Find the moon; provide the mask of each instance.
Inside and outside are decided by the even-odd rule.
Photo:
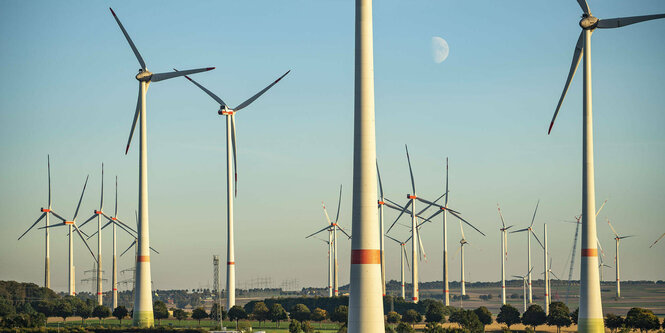
[[[433,61],[438,64],[444,61],[448,57],[449,53],[449,47],[447,42],[442,38],[437,36],[433,36],[431,40],[431,44]]]

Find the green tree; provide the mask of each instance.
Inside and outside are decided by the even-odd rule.
[[[422,321],[422,315],[415,310],[411,309],[408,310],[403,313],[402,317],[402,321],[411,324],[412,326],[416,323],[418,323]]]
[[[408,324],[404,322],[402,322],[396,327],[395,331],[398,333],[415,333],[415,331],[413,327]]]
[[[244,308],[238,305],[234,305],[228,312],[229,319],[233,321],[236,321],[236,330],[238,327],[238,320],[243,319],[247,318],[247,314],[244,309]]]
[[[576,325],[578,324],[579,310],[579,308],[576,309],[576,310],[571,313],[570,314],[570,318],[572,322]]]
[[[625,321],[625,325],[630,328],[635,329],[639,329],[642,333],[650,330],[657,330],[660,326],[660,321],[654,314],[651,310],[640,308],[633,307],[629,310],[626,316]]]
[[[192,318],[196,320],[198,320],[198,325],[200,328],[200,321],[208,317],[208,313],[201,307],[197,307],[199,308],[194,309],[192,313]]]
[[[303,322],[310,319],[311,313],[311,312],[307,306],[303,304],[297,304],[291,309],[290,313],[290,317],[302,323]]]
[[[535,332],[536,326],[543,325],[546,321],[546,314],[541,306],[536,304],[531,304],[528,308],[526,312],[522,315],[522,319],[521,321],[524,325],[532,327]]]
[[[169,317],[169,313],[165,303],[161,301],[158,300],[154,302],[153,307],[153,313],[154,319],[158,320],[159,325],[161,325],[161,321],[162,319],[166,319]]]
[[[321,327],[321,323],[323,321],[328,317],[328,315],[327,311],[317,307],[313,310],[310,318],[314,321],[320,323],[319,327]]]
[[[111,314],[111,312],[109,308],[103,305],[98,305],[93,309],[92,314],[93,316],[98,318],[100,321],[100,325],[103,319],[104,318],[108,318]]]
[[[35,307],[36,311],[42,313],[47,317],[55,316],[56,315],[54,312],[55,302],[50,300],[41,300],[35,303]]]
[[[509,330],[511,325],[520,323],[520,313],[516,308],[509,304],[504,304],[500,309],[500,311],[496,318],[496,322],[505,324]]]
[[[560,332],[561,327],[569,327],[572,323],[570,316],[569,308],[562,302],[552,302],[550,305],[550,312],[545,322],[549,325],[557,327],[557,333],[561,333]]]
[[[480,321],[483,325],[488,325],[492,324],[493,321],[491,312],[485,307],[484,306],[480,306],[474,310],[474,312]]]
[[[253,315],[255,320],[259,321],[259,325],[261,326],[261,323],[269,319],[269,313],[270,311],[264,302],[258,302],[254,304],[254,306],[252,312]]]
[[[459,324],[466,330],[473,333],[483,332],[484,326],[477,316],[473,310],[459,310],[460,315]]]
[[[70,302],[65,299],[60,299],[56,304],[54,310],[55,314],[59,317],[63,318],[63,321],[66,321],[66,318],[72,316],[74,313],[74,309]]]
[[[188,316],[188,313],[185,311],[181,309],[176,309],[173,311],[173,315],[179,322],[180,323],[184,318],[185,320]]]
[[[604,319],[605,326],[610,329],[611,333],[617,331],[617,329],[622,328],[624,325],[624,319],[620,316],[615,315],[611,313],[607,313]]]
[[[289,332],[292,333],[298,333],[302,332],[301,326],[300,322],[294,319],[292,319],[289,325]]]
[[[336,322],[345,323],[348,321],[348,306],[342,305],[338,305],[335,309],[332,315],[331,316],[331,320]]]
[[[5,317],[16,312],[16,310],[12,303],[8,300],[3,298],[0,298],[0,317]]]
[[[122,326],[122,319],[126,317],[128,314],[129,313],[125,306],[120,305],[113,310],[112,315],[118,319],[120,323],[120,326]]]
[[[276,322],[278,323],[278,327],[280,326],[280,322],[288,319],[288,317],[287,313],[281,304],[277,303],[274,303],[271,307],[269,315],[271,321]]]
[[[438,323],[445,322],[445,312],[443,304],[439,302],[433,302],[428,305],[427,310],[425,314],[425,321],[429,323]]]
[[[387,322],[391,324],[396,324],[400,322],[401,320],[401,315],[394,311],[390,311],[387,315]]]
[[[92,312],[95,306],[91,306],[87,303],[82,301],[77,301],[79,302],[75,302],[74,309],[75,307],[75,315],[80,316],[82,324],[84,325],[86,319],[90,318],[92,316]]]

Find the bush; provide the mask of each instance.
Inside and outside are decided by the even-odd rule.
[[[610,313],[608,313],[605,317],[604,322],[606,327],[610,329],[611,332],[615,332],[618,329],[623,327],[624,325],[624,319],[620,316],[615,315]]]
[[[398,333],[415,333],[415,331],[411,326],[404,322],[402,322],[396,327],[395,331]]]
[[[307,306],[303,304],[297,304],[291,309],[290,313],[290,317],[300,322],[303,322],[309,320],[311,315],[311,312]]]
[[[634,329],[638,329],[642,332],[652,330],[656,330],[660,328],[660,321],[654,314],[651,310],[640,308],[631,308],[627,314],[625,320],[625,325],[630,328]]]
[[[493,322],[491,313],[486,307],[482,306],[474,310],[474,312],[477,316],[480,321],[483,325],[489,325]]]
[[[520,315],[518,310],[511,305],[507,304],[500,307],[500,312],[497,316],[496,320],[498,323],[502,323],[506,325],[509,330],[511,325],[520,323]]]
[[[302,332],[301,326],[299,321],[292,319],[289,325],[289,332],[292,333],[298,333]]]
[[[445,314],[444,305],[439,302],[434,303],[430,303],[428,307],[425,316],[425,321],[429,323],[441,323],[445,322]]]
[[[403,314],[402,319],[403,322],[412,324],[421,322],[422,320],[422,315],[416,311],[412,309],[411,309],[409,310],[408,310]]]
[[[339,305],[341,306],[336,307],[330,319],[333,321],[343,323],[341,322],[346,323],[348,320],[348,306],[343,305]]]
[[[401,315],[394,311],[390,311],[387,315],[387,322],[391,324],[395,324],[399,323],[401,319]]]

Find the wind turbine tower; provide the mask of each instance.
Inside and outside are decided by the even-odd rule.
[[[381,261],[378,218],[376,211],[377,193],[375,117],[374,104],[374,84],[372,16],[372,0],[355,0],[355,58],[354,99],[354,144],[353,177],[352,229],[355,236],[352,240],[351,253],[350,285],[348,333],[381,333],[385,332],[381,280]]]
[[[513,225],[506,227],[500,208],[497,202],[497,207],[500,218],[502,223],[502,227],[500,228],[501,234],[501,277],[502,285],[501,283],[502,292],[501,290],[502,300],[502,304],[504,305],[506,304],[505,275],[505,264],[507,257],[507,230],[513,226]]]

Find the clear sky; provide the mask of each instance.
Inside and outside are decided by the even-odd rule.
[[[138,140],[125,157],[124,150],[136,102],[138,64],[107,7],[113,7],[153,72],[213,66],[218,69],[194,77],[234,107],[289,69],[293,71],[258,101],[237,114],[239,187],[236,205],[236,255],[238,286],[256,277],[271,276],[276,287],[284,280],[297,279],[300,286],[326,286],[326,245],[303,237],[326,225],[320,202],[335,207],[339,184],[344,184],[340,224],[350,229],[352,161],[354,8],[353,1],[292,1],[192,2],[166,1],[121,2],[53,1],[5,1],[0,4],[0,270],[0,278],[43,283],[43,232],[32,232],[18,243],[16,239],[38,216],[47,199],[46,156],[51,155],[54,209],[66,217],[72,216],[86,174],[91,176],[79,220],[86,219],[99,202],[100,162],[106,163],[106,212],[113,206],[113,176],[119,175],[119,217],[133,224],[138,188]],[[538,199],[542,200],[534,228],[542,236],[542,224],[548,222],[555,275],[564,276],[575,227],[565,222],[581,212],[581,70],[577,73],[551,136],[545,134],[568,72],[582,12],[575,1],[379,1],[374,3],[374,41],[377,151],[386,194],[401,203],[411,189],[403,144],[409,144],[419,196],[434,198],[444,191],[444,157],[450,157],[450,205],[487,234],[485,238],[467,228],[467,281],[497,281],[499,277],[498,201],[508,223],[526,227]],[[610,200],[598,218],[598,235],[609,265],[614,265],[613,237],[605,221],[608,217],[620,233],[637,235],[622,242],[622,280],[664,278],[665,243],[647,248],[665,229],[665,172],[665,112],[665,19],[612,30],[595,31],[592,40],[596,178],[597,203]],[[225,185],[225,126],[215,101],[181,78],[151,84],[148,96],[148,129],[151,244],[162,253],[152,257],[154,288],[195,288],[211,286],[213,253],[226,257]],[[599,18],[665,13],[665,1],[591,1],[591,11]],[[441,219],[422,230],[429,262],[419,265],[422,281],[441,280]],[[54,230],[51,237],[52,287],[66,290],[67,244],[64,230]],[[510,235],[507,275],[525,273],[525,235]],[[445,39],[450,47],[449,57],[439,65],[433,61],[429,42],[434,35]],[[340,284],[348,283],[350,241],[340,240]],[[398,246],[387,243],[387,278],[398,279]],[[92,266],[91,258],[75,240],[77,280]],[[103,269],[111,276],[111,233],[103,233]],[[450,254],[459,238],[459,225],[450,219]],[[535,272],[542,271],[542,253],[533,245]],[[450,275],[459,280],[459,257],[452,257]],[[118,248],[123,251],[132,240],[120,232]],[[409,230],[399,227],[390,235],[406,239]],[[133,265],[129,254],[120,259],[120,270]],[[77,282],[77,290],[91,289]],[[388,212],[386,224],[396,216]],[[609,269],[604,277],[614,279]]]

